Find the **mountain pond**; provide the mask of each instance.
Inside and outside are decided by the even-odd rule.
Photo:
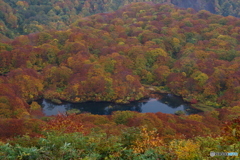
[[[137,101],[132,102],[128,104],[119,104],[108,102],[90,102],[76,103],[64,102],[61,104],[56,104],[51,102],[51,101],[44,99],[42,99],[39,103],[42,107],[43,111],[46,116],[56,115],[60,113],[64,113],[69,110],[74,109],[80,110],[80,113],[85,113],[87,112],[92,114],[105,115],[110,115],[112,112],[117,111],[136,111],[141,113],[145,113],[149,112],[153,113],[160,112],[164,113],[173,114],[177,111],[182,111],[187,115],[199,113],[200,111],[193,108],[188,103],[184,102],[182,98],[171,94],[159,94],[159,97],[155,98],[148,98]]]

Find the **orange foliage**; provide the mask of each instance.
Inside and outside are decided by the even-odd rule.
[[[76,115],[73,115],[75,114],[67,116],[61,115],[56,116],[53,120],[51,120],[44,126],[43,127],[43,131],[54,131],[62,133],[62,132],[65,133],[82,132],[83,132],[83,124],[79,122],[75,121],[75,120]]]

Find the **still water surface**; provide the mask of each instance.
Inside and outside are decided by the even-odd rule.
[[[81,113],[88,112],[93,114],[104,115],[109,115],[114,111],[125,111],[125,110],[141,112],[142,113],[152,112],[153,113],[160,112],[165,113],[174,114],[175,112],[180,110],[185,112],[187,115],[192,114],[198,113],[201,111],[191,108],[191,106],[185,102],[179,97],[175,96],[171,94],[161,94],[162,99],[154,98],[150,98],[134,102],[132,102],[128,104],[116,104],[108,102],[95,102],[73,103],[69,103],[67,102],[60,105],[56,104],[53,103],[47,100],[43,99],[40,103],[46,116],[56,115],[59,113],[64,113],[69,110],[73,109],[77,109],[81,111]]]

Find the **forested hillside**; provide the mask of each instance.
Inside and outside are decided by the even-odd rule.
[[[239,59],[240,53],[239,38],[239,29],[240,19],[232,17],[224,17],[205,11],[196,12],[192,9],[180,9],[167,5],[156,5],[145,3],[137,3],[112,13],[103,13],[80,19],[71,25],[71,29],[60,31],[53,30],[20,36],[11,41],[1,43],[0,73],[8,75],[2,78],[1,82],[5,87],[6,92],[10,92],[10,88],[15,88],[15,95],[26,102],[28,102],[43,96],[48,99],[58,99],[75,102],[94,101],[111,101],[119,103],[124,103],[142,98],[149,94],[143,85],[154,85],[160,90],[165,90],[182,97],[188,101],[194,103],[203,110],[213,107],[218,108],[239,105],[240,88],[239,77],[240,68]],[[6,97],[7,93],[1,92],[2,96]]]
[[[190,159],[208,159],[210,151],[223,152],[240,152],[240,59],[240,19],[232,16],[225,17],[202,10],[198,12],[192,9],[182,9],[166,4],[140,3],[133,3],[114,12],[108,13],[101,13],[86,17],[77,17],[72,24],[69,20],[67,29],[59,30],[55,28],[25,35],[21,35],[11,40],[1,39],[0,50],[0,159],[130,159]],[[150,96],[149,87],[154,88],[156,92],[168,92],[180,96],[197,108],[206,112],[198,115],[175,115],[159,113],[140,113],[128,111],[117,111],[111,115],[71,114],[67,116],[61,115],[46,118],[41,111],[41,106],[35,101],[42,98],[57,102],[66,101],[72,102],[101,101],[109,101],[117,103],[126,103]],[[34,4],[38,1],[30,1]],[[226,157],[214,157],[220,159]]]
[[[77,20],[78,18],[100,13],[112,12],[120,8],[125,5],[136,2],[171,3],[179,7],[188,8],[193,8],[197,11],[202,10],[207,10],[213,13],[219,14],[225,16],[231,15],[238,17],[240,16],[240,2],[237,0],[118,0],[61,0],[27,0],[23,1],[15,0],[0,0],[0,38],[13,38],[19,35],[23,34],[27,34],[51,29],[55,29],[59,30],[68,29],[70,24]]]

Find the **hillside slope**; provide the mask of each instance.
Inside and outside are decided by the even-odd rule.
[[[26,34],[52,29],[59,29],[57,30],[67,29],[72,22],[76,21],[79,17],[83,17],[91,15],[98,13],[111,12],[116,10],[125,5],[135,2],[144,2],[147,0],[124,0],[120,1],[108,0],[84,0],[80,1],[76,0],[64,0],[60,1],[56,0],[28,0],[24,1],[14,0],[0,0],[0,38],[2,39],[7,37],[12,38],[22,34]],[[161,3],[165,3],[163,2],[171,3],[179,7],[188,8],[193,8],[198,11],[203,9],[215,13],[226,16],[231,15],[238,17],[240,16],[240,2],[236,0],[228,0],[224,1],[218,0],[152,0],[146,2]]]
[[[42,96],[48,99],[58,99],[75,102],[94,101],[111,101],[119,103],[124,103],[142,98],[148,94],[143,85],[155,85],[159,90],[164,90],[183,97],[187,101],[197,104],[202,110],[239,105],[240,88],[239,69],[240,45],[239,26],[240,22],[238,18],[215,15],[207,11],[196,12],[192,9],[180,9],[167,5],[157,5],[146,3],[135,3],[112,13],[103,13],[80,19],[71,25],[71,29],[59,31],[53,30],[20,36],[12,41],[1,43],[0,62],[0,74],[9,73],[0,82],[8,88],[14,88],[18,91],[13,96],[17,96],[26,101],[31,101]]]
[[[152,159],[184,159],[188,160],[197,159],[209,159],[210,151],[240,153],[240,26],[240,19],[231,16],[225,17],[205,11],[196,12],[192,9],[179,9],[172,5],[145,3],[132,3],[115,12],[98,14],[78,19],[65,30],[49,30],[19,36],[12,40],[1,39],[0,48],[0,158],[5,160],[16,159],[92,159],[100,160],[105,159],[141,160]],[[129,111],[118,111],[110,115],[94,115],[86,113],[61,115],[45,117],[41,111],[41,107],[35,100],[42,98],[50,99],[56,102],[61,100],[75,102],[96,101],[109,101],[121,103],[137,100],[149,94],[145,86],[149,86],[181,96],[186,100],[205,111],[201,114],[187,115],[178,115],[159,113],[140,113]],[[226,157],[215,156],[216,159],[221,159]],[[228,158],[240,158],[236,156]]]

